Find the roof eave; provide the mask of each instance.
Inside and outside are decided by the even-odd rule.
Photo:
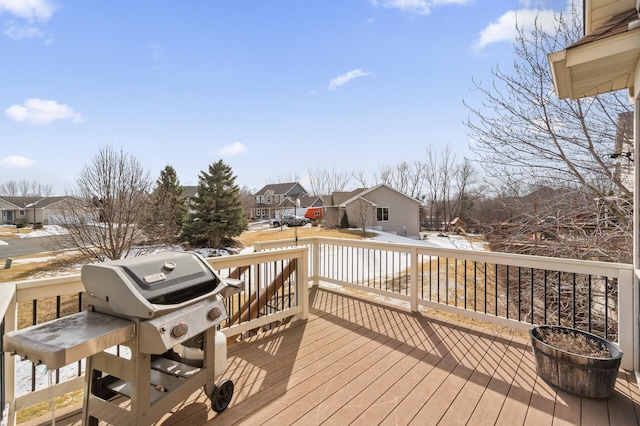
[[[640,58],[640,29],[625,33],[549,54],[548,59],[557,96],[561,99],[576,99],[627,88],[632,89],[634,77]]]

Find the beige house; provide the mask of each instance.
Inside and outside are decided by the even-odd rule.
[[[53,222],[58,214],[57,209],[67,197],[63,196],[53,197],[29,196],[24,197],[18,196],[0,196],[0,224],[10,224],[14,225],[21,224],[25,225],[35,223],[44,225],[48,225],[53,218]]]
[[[585,35],[582,39],[563,50],[548,55],[557,95],[562,99],[576,99],[619,90],[627,90],[630,103],[634,105],[633,126],[634,130],[632,144],[633,153],[631,157],[634,165],[634,262],[635,276],[633,301],[635,316],[633,323],[620,324],[620,328],[636,337],[634,345],[635,354],[633,362],[637,378],[640,371],[640,330],[638,317],[640,310],[640,287],[638,281],[640,274],[640,231],[638,227],[640,220],[640,194],[638,190],[640,175],[637,166],[640,162],[640,151],[633,149],[639,145],[640,105],[640,0],[584,0],[584,23]]]
[[[359,189],[349,192],[335,192],[330,196],[324,198],[324,224],[328,227],[335,227],[340,226],[343,217],[346,212],[350,227],[361,228],[363,223],[370,228],[409,237],[418,238],[420,229],[420,201],[404,194],[386,185],[382,184],[368,189]]]

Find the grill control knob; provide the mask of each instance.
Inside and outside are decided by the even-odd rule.
[[[188,326],[185,322],[180,322],[172,326],[171,331],[171,335],[175,338],[180,338],[187,334],[188,330]]]
[[[213,321],[219,318],[222,314],[220,307],[216,306],[209,310],[207,315],[209,320]]]

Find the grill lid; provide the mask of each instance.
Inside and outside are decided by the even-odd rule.
[[[178,309],[212,295],[215,289],[224,284],[215,271],[198,254],[185,252],[163,252],[154,254],[95,264],[83,265],[81,272],[81,278],[88,294],[88,302],[95,311],[123,317],[150,318]]]

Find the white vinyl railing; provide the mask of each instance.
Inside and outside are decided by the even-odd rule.
[[[233,276],[244,281],[245,287],[243,292],[224,301],[231,318],[246,297],[254,296],[258,300],[263,299],[275,277],[280,277],[285,285],[274,294],[270,294],[271,300],[275,296],[288,302],[276,307],[272,304],[266,307],[254,308],[254,312],[247,312],[248,320],[243,320],[239,314],[239,319],[233,324],[222,325],[222,332],[229,337],[241,335],[251,330],[288,318],[306,319],[308,314],[308,291],[307,249],[302,247],[274,252],[269,252],[211,258],[206,259],[223,276]],[[61,277],[30,280],[0,285],[0,314],[4,320],[4,333],[18,329],[18,308],[26,302],[30,303],[52,297],[81,295],[85,290],[79,274]],[[43,373],[32,367],[31,376],[27,379],[34,383],[30,392],[18,394],[16,378],[16,364],[22,362],[8,353],[3,353],[5,364],[1,375],[4,387],[4,394],[8,407],[8,413],[3,413],[10,425],[15,424],[15,412],[82,388],[84,383],[82,365],[71,365],[64,368],[73,370],[71,379],[61,380],[50,387],[36,385],[36,375]],[[285,276],[281,273],[290,264],[296,265],[293,273]]]
[[[535,324],[551,322],[603,329],[592,330],[614,338],[625,354],[621,367],[631,371],[637,352],[634,334],[634,295],[638,294],[631,265],[505,254],[476,251],[433,248],[418,244],[398,244],[370,241],[314,237],[294,240],[255,243],[256,253],[212,258],[206,260],[223,275],[241,279],[245,284],[245,291],[226,303],[230,316],[240,319],[231,325],[222,325],[222,331],[228,336],[236,336],[290,317],[306,319],[308,314],[308,284],[341,286],[365,291],[374,297],[378,295],[405,303],[413,312],[423,306],[452,312],[472,318],[524,330]],[[80,294],[85,290],[78,274],[65,277],[22,281],[0,285],[0,314],[4,319],[5,332],[16,330],[18,322],[18,306],[22,303],[53,296]],[[9,411],[7,423],[14,424],[16,411],[83,387],[83,378],[79,370],[76,378],[20,395],[16,395],[15,358],[4,353],[5,367],[2,376]],[[264,300],[269,297],[269,303],[256,303],[252,311],[240,313],[240,307],[247,299]],[[588,307],[578,306],[576,299],[588,293]],[[283,280],[276,291],[266,288],[279,279]]]
[[[277,250],[297,245],[309,248],[310,282],[338,285],[405,302],[413,312],[421,306],[442,310],[516,329],[529,330],[533,325],[554,324],[581,329],[616,342],[627,356],[623,358],[622,367],[633,371],[637,342],[634,333],[634,295],[638,295],[637,282],[634,278],[632,265],[479,251],[428,247],[423,244],[403,244],[358,240],[312,237],[297,240],[260,242],[255,244],[256,250]]]

